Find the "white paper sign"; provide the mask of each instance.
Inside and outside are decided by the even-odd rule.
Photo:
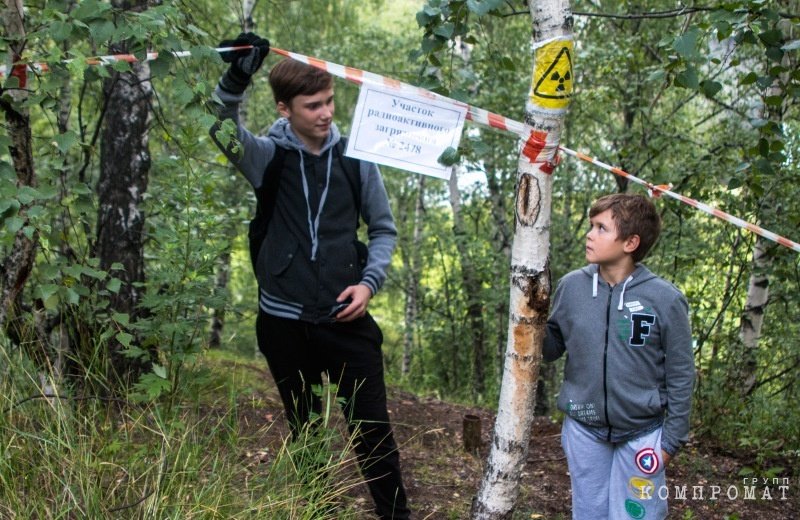
[[[449,179],[453,167],[440,164],[437,160],[448,147],[457,148],[459,143],[468,107],[364,84],[361,88],[346,152],[347,156],[445,179]]]

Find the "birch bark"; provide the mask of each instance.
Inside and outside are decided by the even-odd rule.
[[[508,335],[500,399],[491,448],[483,478],[472,508],[472,519],[510,519],[518,496],[520,474],[526,460],[534,409],[536,385],[541,357],[541,348],[549,307],[550,280],[548,259],[552,180],[551,175],[572,86],[572,17],[568,0],[529,1],[535,51],[530,95],[526,105],[525,123],[530,129],[530,138],[521,146],[516,189],[516,224],[512,248]]]
[[[27,281],[33,267],[38,241],[38,232],[29,226],[28,212],[29,204],[20,204],[17,215],[23,224],[16,230],[13,244],[7,255],[0,262],[0,330],[9,330],[12,326],[18,299]],[[6,121],[8,135],[11,141],[9,151],[17,177],[16,183],[18,188],[26,186],[35,187],[37,183],[34,161],[32,151],[32,139],[29,110],[27,106],[28,91],[26,87],[27,74],[24,66],[9,69],[19,80],[19,87],[0,91],[9,95],[11,101],[0,99],[0,105]],[[24,7],[22,0],[6,0],[3,16],[4,39],[8,42],[12,57],[16,62],[25,46]],[[17,334],[12,331],[12,337]]]

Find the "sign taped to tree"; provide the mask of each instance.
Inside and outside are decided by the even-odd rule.
[[[347,156],[449,180],[452,168],[439,163],[438,159],[448,147],[458,148],[468,106],[386,89],[373,85],[362,84],[346,152]]]
[[[572,39],[559,39],[550,41],[536,48],[535,53],[534,69],[531,86],[530,101],[535,105],[542,108],[561,111],[567,109],[573,90],[573,84],[574,76],[572,63],[573,43]]]

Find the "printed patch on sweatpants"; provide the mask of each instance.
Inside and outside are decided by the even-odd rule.
[[[635,476],[629,479],[628,488],[632,495],[636,498],[642,500],[651,500],[655,494],[655,484],[651,479]]]
[[[641,504],[635,501],[630,499],[626,499],[625,503],[625,507],[626,511],[630,517],[636,520],[644,519],[646,513],[645,507]]]
[[[638,469],[643,473],[649,475],[656,473],[660,465],[658,457],[654,449],[649,447],[641,450],[635,455],[635,462]]]

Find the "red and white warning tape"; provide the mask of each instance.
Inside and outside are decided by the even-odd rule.
[[[655,196],[663,194],[696,208],[706,213],[794,250],[800,253],[800,244],[713,207],[671,191],[668,186],[656,185],[596,159],[563,146],[559,146],[560,150],[569,155],[592,164],[644,186]],[[447,97],[382,76],[295,53],[273,48],[272,51],[285,56],[325,70],[334,75],[359,84],[363,82],[399,89],[413,91],[420,95],[448,101],[460,105],[466,104]],[[533,161],[545,145],[546,133],[528,130],[523,123],[467,104],[468,110],[468,119],[480,124],[514,133],[526,140],[525,154]]]
[[[366,83],[414,94],[418,96],[444,101],[467,108],[467,119],[479,124],[513,133],[525,140],[523,153],[534,163],[539,154],[546,146],[546,133],[529,129],[522,123],[468,104],[447,97],[385,76],[354,68],[345,66],[273,47],[272,52],[322,69],[336,76],[360,85]],[[800,253],[800,244],[796,242],[703,203],[671,191],[668,186],[653,184],[615,167],[564,146],[558,146],[564,153],[594,165],[646,187],[652,196],[665,195],[738,227],[747,230]],[[87,64],[108,64],[118,61],[134,62],[139,60],[136,56],[128,54],[95,57],[87,60]],[[20,84],[24,87],[24,77],[21,73],[28,68],[24,65],[15,65],[12,69],[12,74],[20,78]],[[224,47],[215,49],[219,53],[248,49],[252,46]],[[174,57],[186,57],[190,55],[189,51],[171,52]],[[47,71],[47,64],[36,64],[32,68],[36,70]],[[155,60],[159,55],[154,52],[146,55],[145,61]],[[551,172],[556,164],[547,164],[541,168],[547,173]],[[4,76],[7,67],[0,66],[0,77]]]

